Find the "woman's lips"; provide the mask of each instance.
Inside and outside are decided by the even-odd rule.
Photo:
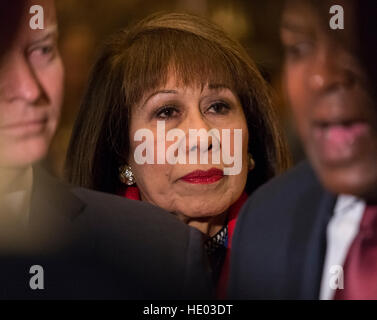
[[[319,126],[314,129],[314,138],[315,144],[318,154],[323,161],[329,164],[340,164],[345,163],[354,159],[362,152],[366,149],[369,144],[367,139],[370,138],[370,126],[365,122],[352,122],[354,123],[342,124],[332,124],[325,126]]]
[[[209,184],[213,183],[222,179],[224,175],[222,170],[214,168],[212,168],[206,171],[200,170],[198,170],[194,171],[188,174],[181,178],[181,180],[188,183],[197,184]]]

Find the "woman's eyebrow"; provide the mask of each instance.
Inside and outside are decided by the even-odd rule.
[[[209,84],[208,87],[208,89],[213,90],[220,90],[225,89],[232,90],[227,85],[219,83],[220,84],[212,83],[214,84]]]
[[[179,92],[176,90],[159,90],[157,91],[156,91],[149,95],[145,100],[141,107],[141,109],[145,107],[146,103],[153,97],[159,94],[176,94]]]

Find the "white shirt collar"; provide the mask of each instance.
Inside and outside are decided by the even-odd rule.
[[[339,195],[337,199],[337,201],[334,208],[334,216],[339,216],[344,215],[353,210],[355,206],[357,206],[364,202],[363,200],[351,195]]]
[[[359,198],[349,195],[339,195],[333,211],[333,215],[327,227],[327,249],[323,269],[320,293],[320,299],[328,300],[333,298],[335,291],[330,285],[331,280],[334,275],[331,271],[334,266],[338,267],[342,267],[345,261],[349,248],[351,245],[358,232],[360,223],[365,209],[365,202]]]

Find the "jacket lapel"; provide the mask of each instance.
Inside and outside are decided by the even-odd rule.
[[[303,299],[319,299],[319,295],[324,263],[326,251],[327,235],[327,227],[333,213],[336,197],[324,191],[314,222],[308,242],[308,246],[304,260],[304,264],[301,294]]]

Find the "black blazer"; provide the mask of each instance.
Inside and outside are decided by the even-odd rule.
[[[207,298],[210,293],[210,283],[203,251],[201,233],[185,225],[174,216],[156,207],[140,201],[128,200],[120,197],[80,188],[72,188],[53,178],[40,168],[35,168],[29,227],[25,239],[32,244],[21,250],[0,251],[0,298],[11,299],[16,298],[37,299],[41,298],[98,299],[116,298],[121,299],[166,299]],[[42,265],[44,272],[44,290],[30,290],[29,281],[32,276],[29,272],[31,265]]]
[[[229,292],[230,297],[237,299],[318,299],[323,266],[326,249],[326,229],[334,208],[336,197],[326,192],[320,184],[309,164],[305,162],[297,166],[285,174],[272,180],[257,190],[246,203],[238,220],[232,244],[231,269]]]

